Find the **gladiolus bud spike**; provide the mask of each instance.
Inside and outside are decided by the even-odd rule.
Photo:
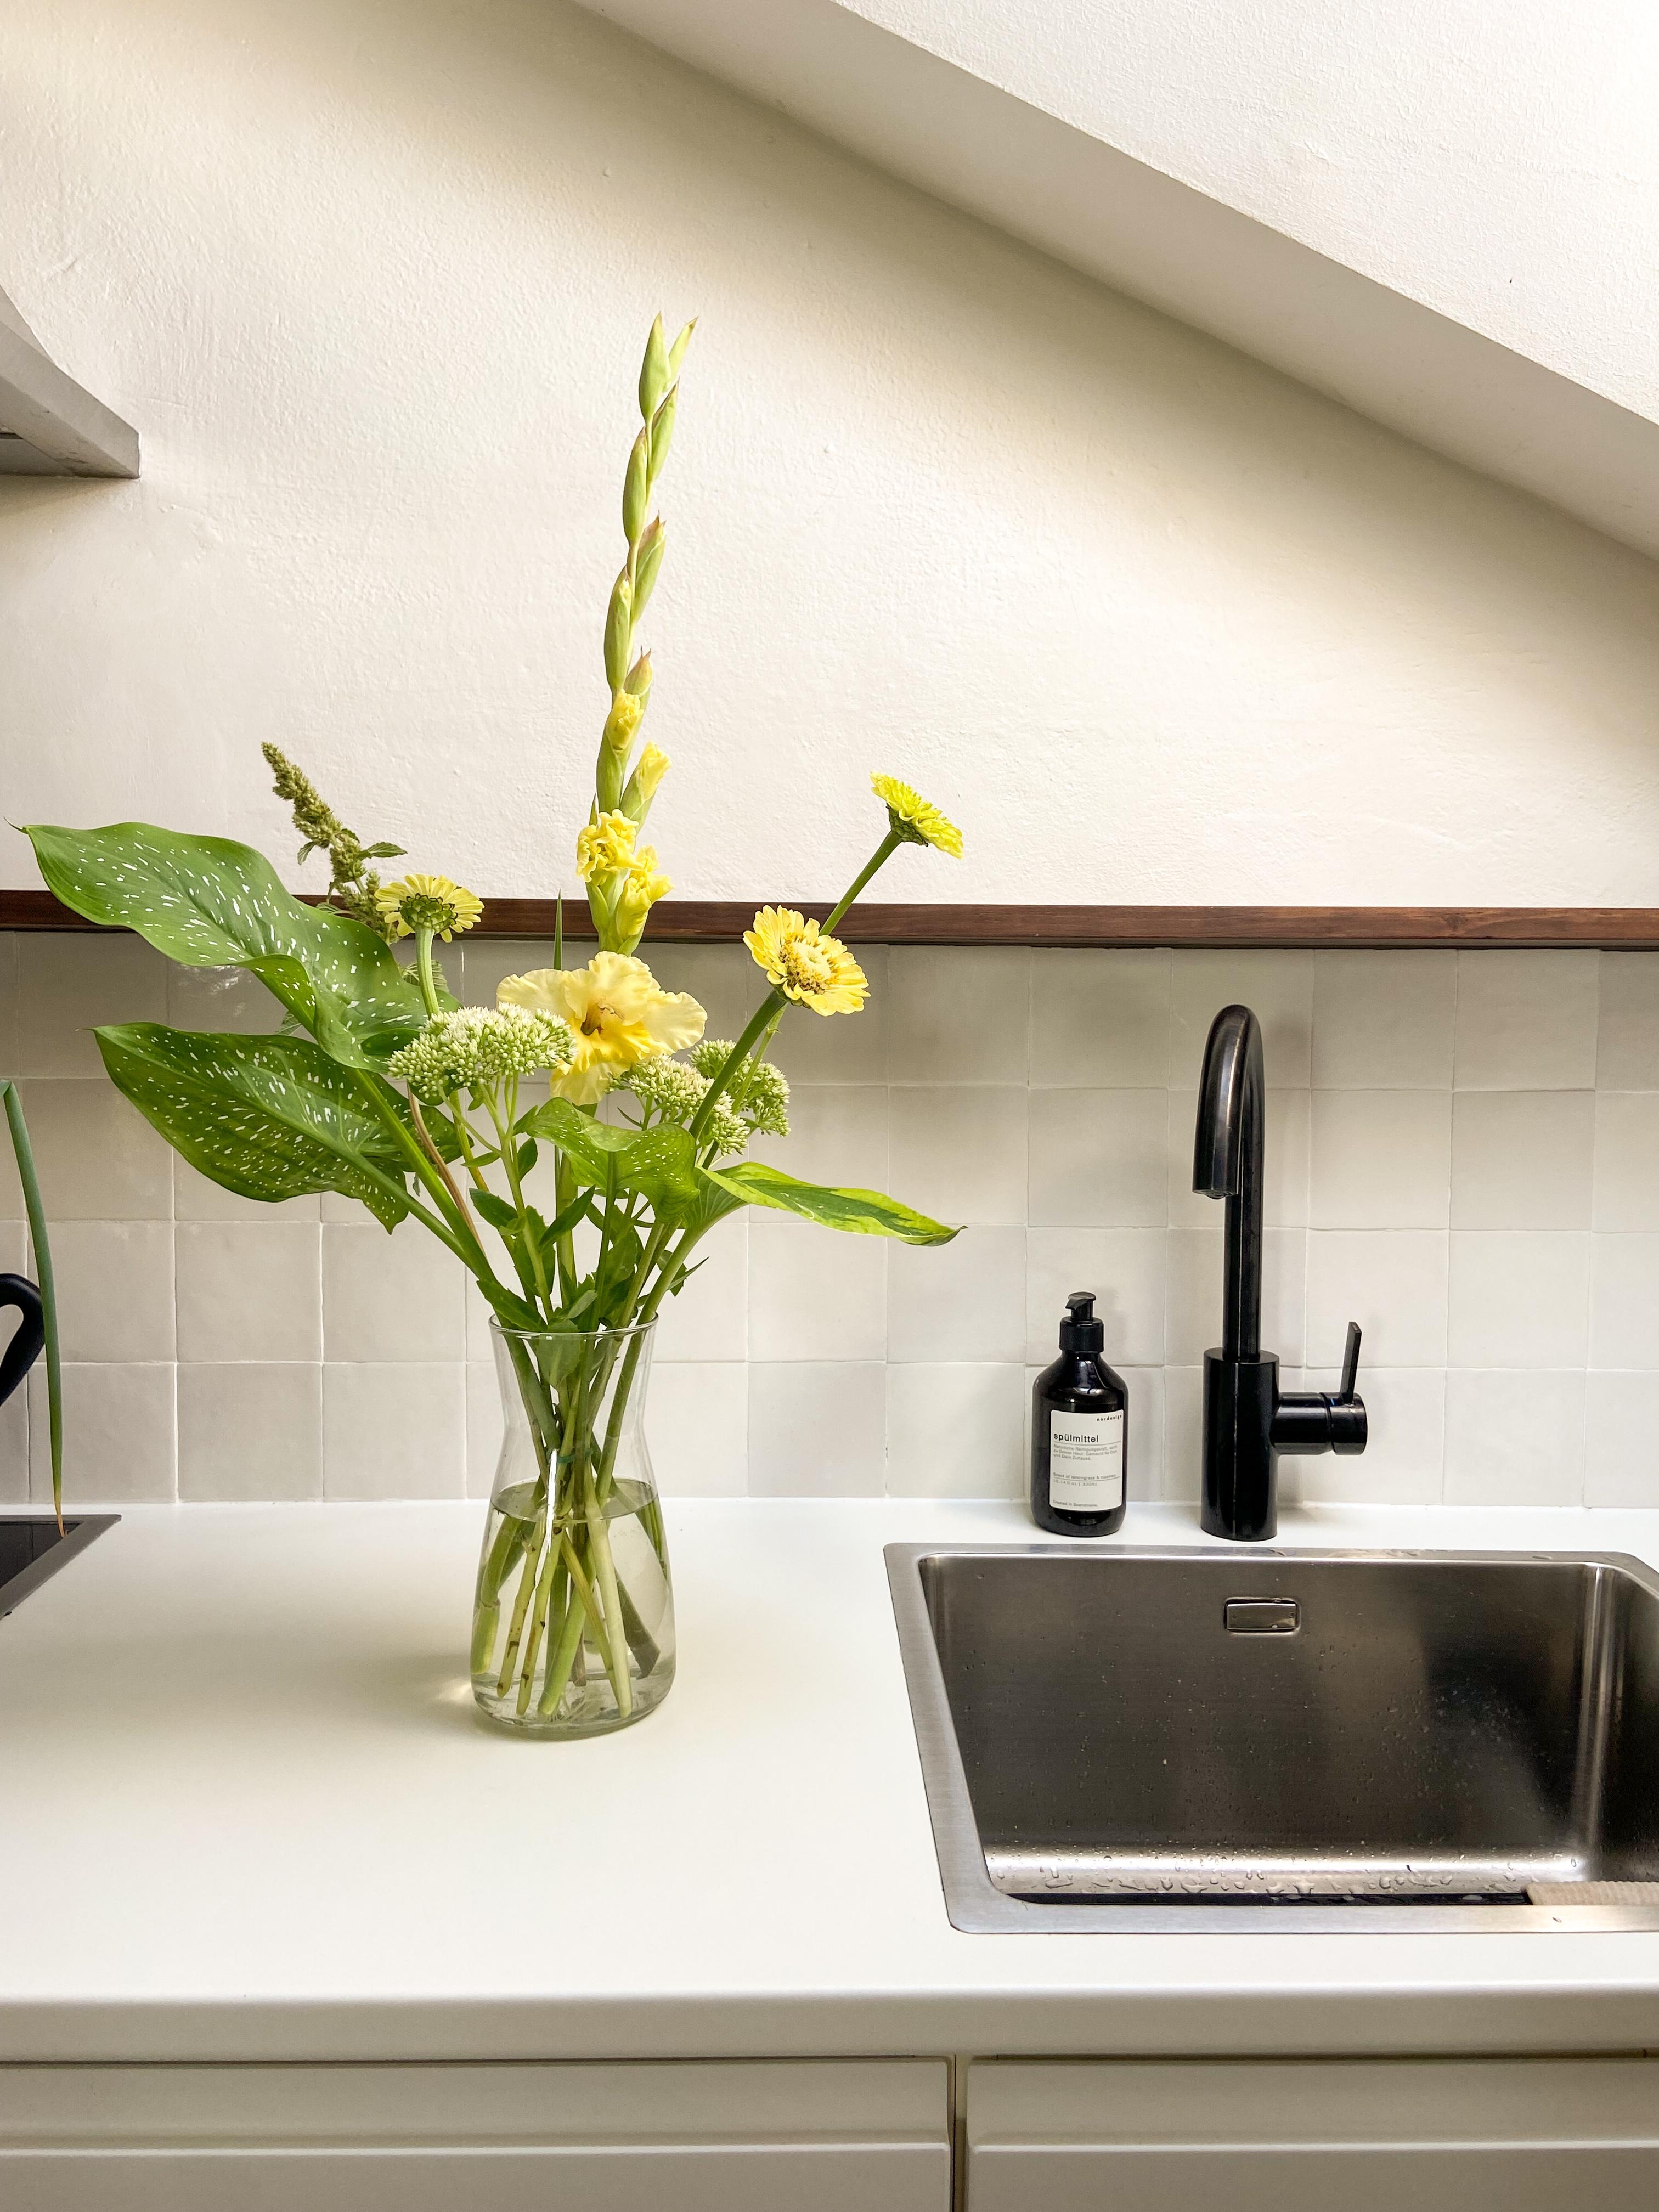
[[[632,630],[631,592],[625,569],[618,577],[613,589],[607,614],[605,644],[605,656],[607,681],[613,694],[622,688],[628,666]]]
[[[697,318],[692,318],[682,329],[669,351],[667,358],[670,378],[677,377],[686,349],[696,325]]]
[[[643,702],[648,695],[652,681],[652,667],[650,653],[647,649],[639,655],[628,674],[624,688],[626,692]]]
[[[678,384],[672,386],[652,420],[649,433],[649,470],[653,480],[660,472],[666,458],[672,439],[678,395]]]
[[[634,598],[634,613],[636,620],[643,612],[660,569],[665,545],[665,529],[660,516],[653,519],[640,540],[635,560]]]
[[[655,434],[653,429],[641,429],[630,454],[625,478],[623,504],[623,516],[625,535],[630,544],[639,538],[645,525]]]
[[[639,381],[638,396],[641,420],[648,424],[671,379],[671,374],[661,315],[656,315],[647,342]]]

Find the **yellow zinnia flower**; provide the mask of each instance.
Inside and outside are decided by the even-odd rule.
[[[429,931],[449,942],[453,933],[464,933],[475,925],[483,911],[483,902],[472,893],[443,876],[415,873],[380,888],[376,894],[377,907],[395,937],[401,938],[420,931]]]
[[[576,848],[578,870],[583,882],[629,869],[634,864],[636,824],[624,813],[615,811],[601,814],[598,822],[584,827],[578,834]]]
[[[757,912],[753,929],[744,934],[744,942],[772,983],[788,999],[825,1016],[861,1010],[868,992],[867,977],[839,939],[821,934],[817,920],[806,921],[799,911],[766,907]]]
[[[963,833],[935,806],[922,798],[912,787],[893,777],[872,774],[872,788],[888,807],[892,830],[905,841],[929,846],[952,857],[962,857]]]
[[[567,1024],[574,1041],[568,1069],[553,1077],[552,1092],[582,1105],[595,1103],[618,1076],[650,1058],[690,1045],[702,1036],[706,1018],[703,1008],[689,994],[664,993],[644,962],[628,955],[602,951],[584,968],[571,970],[542,969],[504,979],[498,988],[497,1003],[551,1014]]]

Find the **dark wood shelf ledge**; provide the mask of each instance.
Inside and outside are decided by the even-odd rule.
[[[851,942],[910,945],[1139,948],[1562,948],[1659,949],[1659,908],[939,905],[860,903],[844,919],[838,933]],[[668,900],[653,910],[647,942],[715,942],[736,939],[750,922],[755,906],[748,902]],[[44,890],[0,890],[0,931],[64,931],[92,927]],[[508,939],[550,939],[554,931],[555,902],[544,899],[489,899],[477,936]],[[565,933],[574,939],[592,937],[585,906],[566,902]],[[807,903],[801,910],[823,920],[830,908]]]

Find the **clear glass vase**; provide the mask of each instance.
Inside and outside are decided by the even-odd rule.
[[[526,1735],[566,1738],[608,1732],[641,1719],[661,1703],[674,1679],[674,1613],[664,1525],[642,1423],[655,1323],[632,1329],[593,1333],[491,1330],[506,1426],[483,1540],[474,1606],[471,1674],[477,1703],[493,1720]]]

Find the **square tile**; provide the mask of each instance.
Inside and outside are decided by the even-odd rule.
[[[1173,1010],[1170,1086],[1197,1092],[1207,1037],[1216,1013],[1231,1004],[1243,1004],[1255,1012],[1262,1033],[1266,1082],[1270,1088],[1306,1089],[1310,1080],[1314,955],[1305,951],[1177,951],[1173,957]]]
[[[896,1194],[923,1212],[952,1225],[1018,1225],[1026,1218],[1027,1141],[1027,1092],[1022,1085],[956,1085],[896,1088],[890,1095],[890,1185]]]
[[[1346,1088],[1364,1090],[1449,1088],[1452,1082],[1457,973],[1455,951],[1333,951],[1315,953],[1312,1079],[1315,1089]]]
[[[1431,1231],[1317,1231],[1308,1238],[1307,1348],[1312,1358],[1339,1364],[1350,1320],[1362,1328],[1362,1368],[1443,1367],[1446,1363],[1449,1289],[1449,1240],[1445,1232]]]
[[[1589,1364],[1594,1369],[1659,1370],[1659,1234],[1595,1234],[1590,1240],[1590,1284]]]
[[[889,1069],[893,1083],[1024,1084],[1026,1079],[1031,954],[1024,948],[901,946],[889,950]]]
[[[246,1363],[183,1366],[178,1372],[179,1496],[191,1500],[304,1500],[322,1497],[321,1425],[322,1370],[319,1364]]]
[[[173,1154],[170,1147],[106,1079],[30,1081],[19,1086],[48,1221],[64,1219],[168,1219],[173,1211]],[[0,1133],[10,1184],[21,1212],[21,1196],[7,1137]]]
[[[1171,955],[1166,951],[1037,949],[1031,956],[1030,1081],[1033,1086],[1164,1088],[1169,1080],[1172,994]]]
[[[171,1364],[84,1364],[65,1361],[63,1370],[64,1492],[66,1506],[171,1501],[176,1495],[175,1371]],[[28,1377],[31,1485],[34,1502],[49,1504],[52,1496],[49,1414],[44,1363],[37,1363]]]
[[[1414,1367],[1362,1370],[1360,1390],[1367,1409],[1368,1441],[1363,1454],[1285,1458],[1279,1462],[1281,1503],[1428,1504],[1438,1502],[1443,1475],[1446,1381],[1443,1370]],[[1313,1391],[1335,1391],[1340,1380],[1338,1369],[1304,1371],[1293,1387]]]
[[[879,1363],[757,1363],[749,1368],[749,1485],[752,1496],[879,1496],[884,1489],[886,1368]]]
[[[1164,1463],[1159,1495],[1168,1501],[1196,1504],[1200,1497],[1202,1479],[1202,1366],[1174,1365],[1164,1368]]]
[[[659,1312],[655,1351],[656,1362],[741,1362],[748,1355],[750,1226],[759,1210],[735,1214],[716,1224],[692,1253],[693,1273],[678,1293],[665,1297]],[[478,1299],[476,1285],[469,1283],[471,1296]]]
[[[749,1378],[746,1367],[739,1364],[677,1364],[659,1361],[653,1365],[645,1418],[647,1437],[659,1488],[668,1497],[744,1495],[747,1490]]]
[[[1452,1098],[1449,1091],[1393,1090],[1316,1091],[1312,1097],[1309,1213],[1313,1226],[1326,1229],[1396,1229],[1445,1227],[1449,1214],[1452,1140]]]
[[[265,1222],[221,1221],[179,1224],[174,1233],[179,1359],[185,1362],[318,1362],[322,1356],[319,1226],[315,1223],[276,1219]]]
[[[19,939],[19,1002],[18,1073],[27,1078],[104,1077],[103,1065],[91,1030],[95,1026],[143,1021],[164,1021],[167,1017],[167,964],[162,957],[137,935],[100,932],[26,934]]]
[[[470,1359],[465,1369],[465,1411],[466,1486],[468,1497],[487,1498],[491,1495],[504,1432],[500,1391],[494,1364]]]
[[[326,1498],[355,1499],[462,1498],[466,1492],[465,1370],[459,1362],[425,1364],[404,1361],[395,1364],[329,1364],[323,1373],[323,1491]]]
[[[878,1237],[836,1232],[778,1212],[752,1209],[749,1224],[749,1352],[755,1360],[878,1360],[884,1357],[887,1341],[889,1242]]]
[[[1451,1232],[1449,1364],[1457,1367],[1492,1369],[1567,1368],[1583,1365],[1588,1354],[1589,1238],[1585,1231],[1455,1231]]]
[[[889,1248],[889,1320],[887,1356],[892,1361],[938,1363],[987,1362],[1012,1363],[1020,1360],[1024,1331],[1026,1233],[1022,1228],[969,1228],[945,1247],[915,1247],[892,1242]]]
[[[1583,1229],[1590,1226],[1596,1100],[1590,1092],[1469,1091],[1455,1095],[1453,1115],[1452,1226],[1468,1229]]]
[[[787,1138],[758,1138],[750,1145],[750,1157],[766,1161],[801,1179],[836,1187],[888,1189],[890,1171],[888,1092],[884,1085],[849,1084],[793,1086],[788,1106],[790,1129]]]
[[[1606,1231],[1649,1231],[1659,1229],[1659,1093],[1602,1091],[1595,1098],[1593,1226]]]
[[[1105,1335],[1104,1358],[1116,1370],[1158,1367],[1164,1360],[1168,1258],[1168,1233],[1161,1230],[1074,1228],[1033,1229],[1027,1234],[1025,1360],[1045,1366],[1057,1356],[1059,1327],[1070,1294],[1079,1290],[1093,1291]]]
[[[1024,1480],[1023,1460],[1024,1371],[1023,1365],[975,1364],[895,1365],[889,1374],[886,1404],[887,1488],[893,1496],[1012,1498],[1021,1494]]]
[[[1455,1079],[1458,1088],[1558,1091],[1595,1084],[1599,954],[1591,951],[1486,951],[1459,953]]]
[[[555,947],[551,939],[494,939],[476,936],[438,950],[448,951],[448,976],[456,996],[466,1005],[495,1006],[498,985],[507,975],[529,973],[555,966]],[[565,945],[566,967],[585,965],[598,948],[592,939],[574,939]],[[567,912],[577,911],[583,921],[586,920],[585,898],[567,902]]]
[[[175,1351],[173,1227],[168,1222],[68,1222],[54,1224],[50,1231],[64,1361],[112,1365],[173,1359]]]
[[[1309,1218],[1311,1094],[1306,1090],[1277,1090],[1267,1092],[1265,1114],[1263,1209],[1264,1225],[1303,1227]],[[1192,1188],[1198,1093],[1174,1090],[1169,1093],[1168,1168],[1168,1210],[1170,1226],[1213,1227],[1218,1219],[1218,1201]]]
[[[1448,1373],[1444,1503],[1462,1505],[1572,1506],[1582,1503],[1584,1470],[1585,1377],[1581,1370],[1568,1372],[1454,1370]]]
[[[1027,1218],[1034,1225],[1163,1226],[1168,1208],[1170,1093],[1162,1089],[1076,1088],[1030,1091]]]
[[[1595,1078],[1598,1087],[1611,1090],[1659,1090],[1659,952],[1603,952],[1599,960],[1599,1017]]]
[[[851,948],[866,977],[870,989],[865,1006],[854,1017],[818,1017],[805,1008],[791,1008],[777,1030],[769,1056],[794,1085],[816,1085],[884,1084],[887,1079],[890,988],[888,947],[859,944]],[[744,991],[752,992],[760,977],[745,951],[741,951],[753,981],[744,980]],[[742,1002],[751,1008],[757,1000],[748,996]]]
[[[405,1221],[390,1237],[376,1222],[340,1223],[325,1220],[322,1226],[322,1304],[325,1356],[330,1363],[362,1361],[426,1364],[460,1359],[465,1352],[465,1268],[419,1222]]]
[[[1590,1507],[1650,1510],[1659,1506],[1659,1425],[1650,1373],[1606,1372],[1590,1374],[1586,1379],[1584,1503]]]
[[[20,1074],[18,1024],[19,969],[18,933],[0,932],[0,1077],[14,1079]]]
[[[1165,1359],[1171,1365],[1200,1364],[1205,1351],[1219,1346],[1222,1328],[1224,1237],[1220,1228],[1212,1231],[1172,1230],[1168,1232],[1169,1259]],[[1263,1230],[1261,1348],[1276,1353],[1286,1367],[1298,1367],[1304,1355],[1308,1231],[1297,1230]]]
[[[180,1157],[173,1156],[173,1212],[176,1220],[248,1220],[289,1219],[316,1222],[320,1217],[320,1197],[307,1195],[274,1204],[246,1197],[232,1191],[198,1172]],[[352,1208],[359,1222],[368,1219],[361,1206]],[[342,1218],[347,1211],[342,1201]]]
[[[284,1009],[274,994],[252,974],[237,968],[194,968],[169,963],[167,969],[167,1021],[176,1028],[196,1031],[251,1035],[275,1033],[281,1028]]]

